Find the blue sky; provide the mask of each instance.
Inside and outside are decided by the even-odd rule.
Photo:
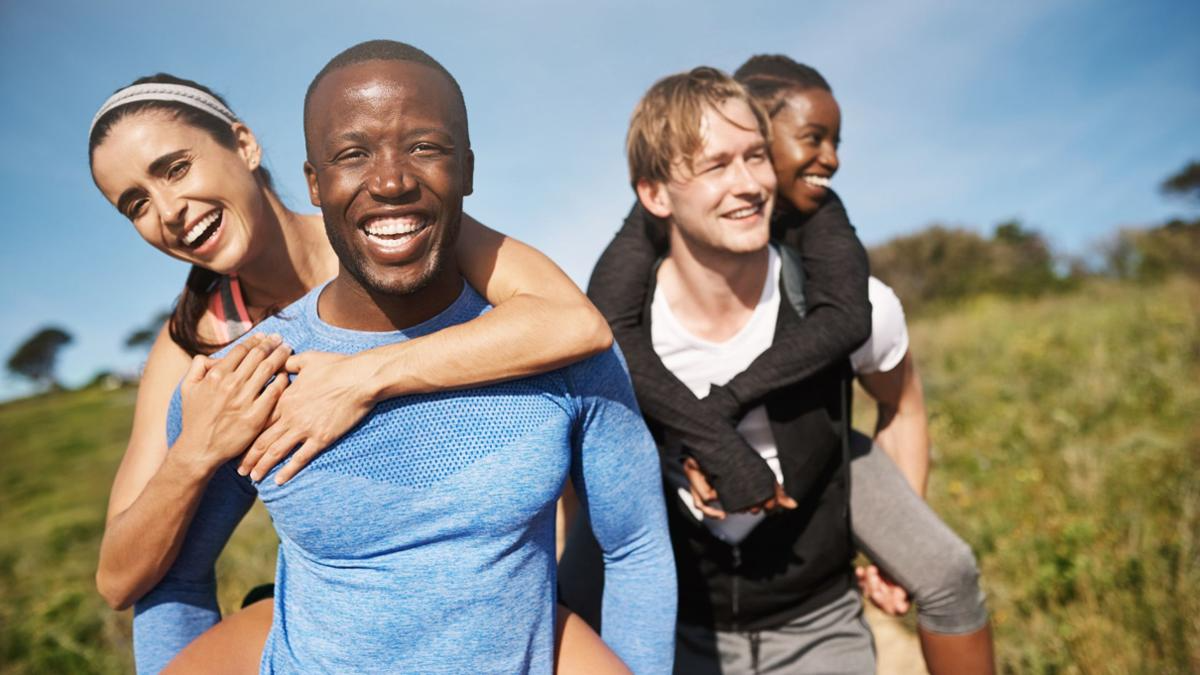
[[[373,2],[239,2],[211,0],[201,3],[135,2],[0,2],[0,184],[7,213],[0,231],[0,265],[9,275],[0,292],[0,357],[42,325],[59,324],[76,337],[60,361],[60,374],[73,384],[104,368],[134,371],[141,355],[121,349],[126,334],[172,303],[187,269],[148,247],[92,186],[86,160],[86,129],[96,108],[113,90],[144,74],[164,71],[204,82],[223,94],[261,140],[283,197],[292,207],[309,210],[302,181],[301,103],[307,82],[332,55],[358,41],[382,37],[412,42],[442,61],[458,78],[466,94],[477,161],[476,191],[465,207],[480,220],[542,248],[581,283],[631,202],[621,145],[629,113],[641,93],[660,76],[705,63],[731,70],[753,53],[784,52],[823,71],[844,110],[842,168],[834,182],[865,242],[878,243],[936,221],[984,230],[1014,216],[1043,231],[1058,249],[1085,255],[1120,226],[1152,223],[1196,210],[1157,192],[1160,181],[1200,153],[1200,4],[1076,0],[1002,3],[747,2],[737,6],[720,2]],[[0,378],[0,399],[23,392],[18,383]]]

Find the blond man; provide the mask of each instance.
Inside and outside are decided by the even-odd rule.
[[[848,385],[853,373],[844,359],[798,385],[779,388],[746,413],[738,428],[752,455],[691,457],[672,434],[657,428],[669,501],[668,513],[680,587],[675,671],[679,673],[874,673],[873,644],[849,566],[853,552],[848,520]],[[803,282],[783,270],[799,266],[789,252],[769,243],[776,179],[768,154],[769,121],[742,86],[716,69],[700,68],[656,82],[634,110],[627,143],[631,180],[642,207],[664,228],[670,249],[654,272],[645,321],[649,326],[654,349],[665,368],[700,399],[744,370],[773,343],[777,331],[799,321]],[[749,511],[710,518],[722,505],[699,491],[705,471],[734,475],[735,464],[752,465],[744,477],[766,476],[775,494]],[[563,600],[573,605],[571,546],[563,570]],[[737,483],[725,482],[721,496],[736,493]]]

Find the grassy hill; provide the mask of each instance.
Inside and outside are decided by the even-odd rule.
[[[977,550],[994,618],[1001,668],[1008,672],[1200,673],[1200,301],[1200,284],[1176,279],[1153,287],[1093,282],[1070,294],[1035,300],[975,299],[953,311],[913,322],[913,348],[925,381],[935,445],[930,497],[936,508]],[[0,596],[0,672],[126,672],[130,669],[128,613],[111,613],[94,592],[92,577],[109,483],[123,449],[132,410],[133,392],[92,390],[31,399],[0,406]],[[252,585],[271,579],[275,541],[263,512],[257,507],[221,559],[222,605],[231,608]]]
[[[130,612],[112,612],[96,592],[93,579],[110,485],[128,436],[136,391],[129,389],[113,391],[96,389],[32,398],[0,406],[0,598],[0,673],[132,673]],[[219,567],[222,608],[235,608],[250,587],[273,580],[276,539],[262,506],[257,504],[223,554]]]

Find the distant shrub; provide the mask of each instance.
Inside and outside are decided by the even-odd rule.
[[[1122,229],[1106,246],[1104,252],[1106,273],[1117,278],[1141,281],[1158,281],[1175,273],[1180,273],[1200,279],[1200,220],[1191,221],[1173,220],[1161,226],[1147,229]]]
[[[872,273],[893,287],[910,312],[916,312],[934,305],[950,304],[981,294],[996,294],[1010,296],[1035,296],[1046,292],[1062,290],[1074,285],[1076,272],[1061,276],[1056,271],[1056,260],[1043,236],[1013,220],[998,225],[990,239],[970,230],[935,225],[914,234],[900,237],[870,250]]]

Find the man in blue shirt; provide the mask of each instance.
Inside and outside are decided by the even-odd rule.
[[[300,474],[279,486],[271,472],[256,483],[225,466],[212,480],[177,561],[163,581],[136,606],[135,641],[139,670],[158,670],[181,648],[217,621],[212,566],[216,554],[256,496],[265,502],[280,538],[274,620],[263,655],[262,672],[551,672],[554,654],[555,500],[568,475],[582,498],[606,558],[603,638],[635,673],[669,672],[672,662],[676,588],[655,447],[641,420],[620,356],[612,350],[567,368],[527,379],[475,389],[405,397],[383,403]],[[470,320],[490,308],[463,280],[452,251],[473,171],[465,107],[457,84],[438,62],[406,44],[376,41],[351,48],[331,61],[311,84],[305,107],[308,183],[340,262],[339,276],[259,326],[261,331],[279,333],[294,349],[350,353],[416,337]],[[168,416],[169,441],[181,434],[181,404],[177,391]]]

